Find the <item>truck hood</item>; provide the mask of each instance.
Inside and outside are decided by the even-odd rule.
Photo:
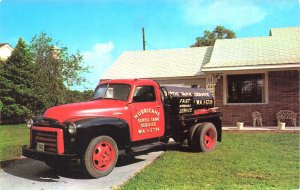
[[[127,105],[127,102],[116,100],[94,100],[94,101],[75,103],[62,105],[53,107],[46,110],[44,114],[43,115],[44,118],[48,118],[55,119],[62,123],[67,120],[75,120],[81,118],[93,117],[106,116],[112,117],[117,114],[124,111],[124,109]]]

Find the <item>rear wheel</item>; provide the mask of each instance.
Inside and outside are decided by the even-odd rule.
[[[200,123],[194,131],[193,133],[190,133],[191,137],[189,137],[190,139],[190,145],[192,149],[192,150],[196,151],[207,152],[213,151],[215,149],[217,142],[217,133],[216,128],[213,123],[208,122],[204,122],[206,123]]]
[[[194,144],[193,146],[193,140],[195,132],[197,129],[199,125],[200,124],[197,124],[193,125],[191,128],[190,126],[189,133],[187,141],[188,139],[188,146],[193,149]]]
[[[112,171],[116,164],[118,157],[118,148],[116,143],[111,137],[107,136],[100,136],[95,138],[89,143],[89,144],[84,155],[84,165],[87,172],[91,177],[95,178],[99,178],[107,175]]]

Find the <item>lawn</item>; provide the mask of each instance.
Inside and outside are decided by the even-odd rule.
[[[29,137],[30,139],[29,129],[23,124],[19,125],[0,125],[0,161],[11,159],[18,158],[21,156],[21,149],[22,145],[27,144],[29,144]]]
[[[157,159],[154,163],[147,167],[121,187],[121,189],[204,189],[298,189],[300,186],[300,169],[299,165],[300,151],[299,147],[300,139],[300,134],[270,133],[228,133],[224,132],[223,143],[219,143],[217,149],[210,153],[190,153],[186,147],[169,148],[167,152]]]
[[[225,133],[223,137],[223,142],[218,144],[217,149],[210,153],[193,153],[188,151],[187,147],[170,146],[168,151],[158,158],[154,163],[147,167],[121,187],[121,189],[222,189],[298,189],[300,185],[300,133],[294,133],[290,134],[284,133]],[[0,161],[16,158],[19,158],[21,154],[21,145],[29,143],[29,131],[25,125],[0,125]]]

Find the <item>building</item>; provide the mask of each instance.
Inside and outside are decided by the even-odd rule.
[[[262,112],[264,125],[276,125],[277,121],[275,115],[278,111],[287,109],[299,113],[299,80],[300,56],[300,27],[293,28],[285,28],[271,29],[270,36],[264,37],[232,39],[228,40],[217,40],[214,47],[209,63],[202,67],[202,71],[206,73],[208,77],[213,79],[215,87],[216,104],[222,108],[223,118],[224,123],[228,124],[240,121],[244,121],[246,125],[252,125],[251,113],[254,111]],[[299,122],[299,114],[297,120]]]
[[[281,28],[271,29],[270,35],[265,37],[243,38],[217,40],[213,47],[188,48],[184,49],[143,51],[127,52],[123,53],[102,78],[104,79],[121,78],[150,78],[155,79],[162,85],[167,84],[184,86],[199,85],[208,89],[215,95],[216,101],[216,105],[220,107],[223,114],[223,123],[226,125],[231,125],[238,121],[243,121],[247,125],[252,125],[252,121],[251,112],[256,111],[261,112],[263,117],[263,125],[276,125],[277,122],[275,114],[280,110],[288,109],[298,113],[297,123],[299,126],[299,99],[300,43],[300,27],[293,27],[289,28]]]
[[[116,61],[102,78],[103,79],[113,79],[117,78],[121,79],[136,78],[148,78],[156,80],[162,85],[187,86],[195,85],[205,87],[206,81],[206,75],[202,73],[200,68],[209,61],[211,54],[212,47],[199,47],[197,48],[169,49],[163,50],[130,51],[123,53]]]
[[[6,60],[11,54],[13,50],[13,48],[7,43],[0,43],[0,59],[2,60]]]

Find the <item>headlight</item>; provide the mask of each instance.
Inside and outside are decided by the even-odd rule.
[[[68,127],[68,130],[71,135],[72,133],[72,135],[76,133],[76,124],[72,123],[70,123]]]
[[[33,125],[33,120],[31,119],[26,119],[26,124],[28,128],[31,128]]]

